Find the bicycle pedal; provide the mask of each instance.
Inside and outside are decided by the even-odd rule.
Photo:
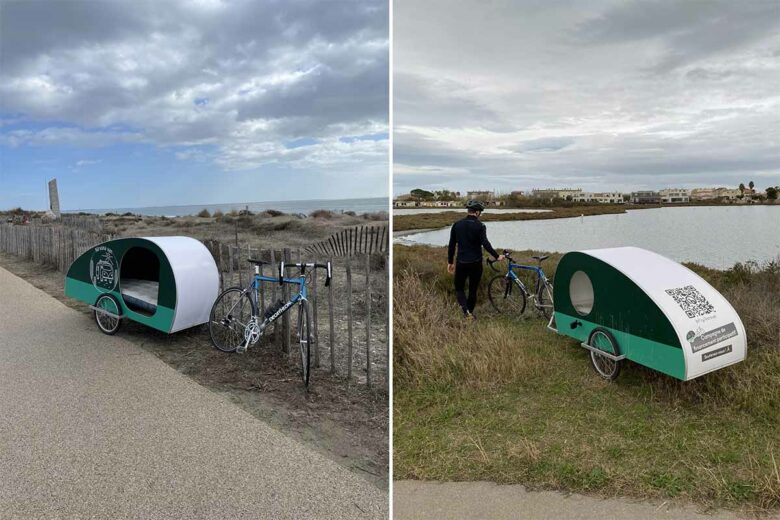
[[[239,345],[236,349],[236,353],[242,354],[246,352],[247,350],[247,345],[245,344],[241,344],[243,345]]]

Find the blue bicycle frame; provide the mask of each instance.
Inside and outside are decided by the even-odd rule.
[[[517,264],[510,261],[508,265],[508,269],[506,277],[514,281],[528,294],[531,294],[528,289],[519,277],[514,271],[515,268],[527,270],[535,272],[537,277],[537,286],[535,293],[541,290],[543,282],[547,279],[541,267]]]
[[[297,293],[292,296],[286,303],[271,316],[264,321],[269,324],[279,317],[291,307],[300,301],[307,300],[306,276],[304,275],[288,278],[283,278],[266,276],[259,273],[259,267],[256,266],[256,272],[251,287],[255,308],[258,309],[260,283],[264,282],[268,282],[285,284],[298,285]]]

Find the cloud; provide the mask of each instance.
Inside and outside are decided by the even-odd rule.
[[[388,81],[387,3],[380,0],[361,2],[276,1],[180,1],[98,2],[76,0],[70,1],[4,2],[0,21],[0,111],[42,129],[11,129],[0,135],[1,142],[14,147],[67,141],[76,146],[99,146],[134,140],[180,149],[178,159],[210,159],[227,169],[254,168],[270,162],[291,160],[297,165],[332,165],[340,162],[332,153],[343,152],[346,163],[360,157],[369,161],[386,161],[387,140],[370,147],[358,142],[330,145],[286,154],[282,143],[305,136],[331,142],[345,136],[387,131]],[[208,146],[210,154],[192,154],[191,148]],[[134,129],[130,132],[108,131],[117,127]]]
[[[76,163],[76,167],[80,167],[92,165],[101,163],[103,161],[99,160],[93,160],[86,159],[82,160],[78,160]]]
[[[780,121],[780,98],[774,86],[780,82],[780,5],[776,2],[626,2],[576,3],[532,1],[501,3],[396,0],[394,7],[395,38],[394,161],[394,192],[401,193],[415,187],[451,188],[461,191],[480,187],[505,190],[576,184],[592,190],[651,188],[678,185],[737,184],[751,175],[775,184],[780,180],[780,156],[774,135]]]
[[[0,145],[5,145],[14,148],[24,145],[33,146],[50,146],[65,145],[83,148],[95,148],[117,143],[143,142],[145,138],[143,134],[139,132],[107,129],[103,130],[86,130],[76,127],[49,127],[39,130],[16,129],[0,133]]]

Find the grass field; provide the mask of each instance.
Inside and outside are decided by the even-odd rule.
[[[757,510],[780,509],[780,340],[780,269],[775,263],[761,268],[740,265],[726,272],[691,266],[732,301],[748,331],[748,356],[744,362],[688,382],[681,382],[629,362],[616,382],[607,384],[596,376],[584,351],[572,340],[547,331],[545,322],[528,309],[522,319],[496,316],[485,303],[477,309],[478,322],[464,322],[455,308],[444,248],[397,246],[394,251],[394,479],[481,480],[591,493],[596,495],[689,499],[705,505]],[[546,271],[551,275],[559,257],[553,256]],[[515,254],[517,260],[527,259],[528,252]],[[486,269],[484,283],[494,274]]]

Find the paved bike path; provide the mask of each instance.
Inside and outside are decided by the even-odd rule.
[[[92,318],[69,308],[0,267],[0,518],[386,518],[388,493],[261,422],[223,398],[190,380],[119,334],[112,337],[99,332]]]

